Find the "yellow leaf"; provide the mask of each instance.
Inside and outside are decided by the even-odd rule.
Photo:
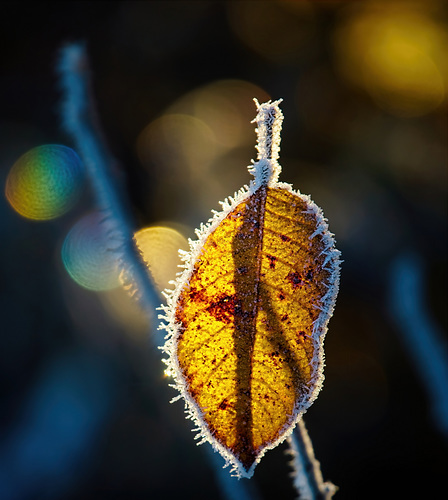
[[[249,477],[265,451],[281,442],[292,430],[296,422],[316,397],[322,383],[323,373],[323,341],[338,289],[339,273],[339,255],[320,209],[308,197],[294,191],[290,185],[276,182],[281,168],[277,162],[282,115],[277,102],[258,105],[258,161],[250,170],[256,176],[251,185],[223,204],[223,211],[210,220],[208,225],[201,228],[198,241],[192,243],[191,253],[185,257],[185,269],[174,292],[168,295],[168,305],[165,309],[169,335],[164,349],[169,355],[169,373],[175,376],[177,387],[187,403],[189,413],[198,425],[204,440],[210,441],[232,465],[239,475]]]

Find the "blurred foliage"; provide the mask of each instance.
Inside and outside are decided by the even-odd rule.
[[[46,144],[72,145],[60,130],[58,110],[60,94],[54,68],[60,46],[67,41],[85,39],[90,52],[95,96],[108,145],[119,162],[112,172],[131,201],[138,227],[161,226],[177,229],[184,237],[194,237],[193,228],[209,218],[212,207],[250,180],[246,167],[255,156],[253,96],[261,101],[283,97],[282,176],[323,208],[344,260],[340,293],[326,341],[326,381],[319,399],[305,417],[324,476],[340,487],[337,498],[376,498],[380,496],[437,496],[448,464],[445,443],[432,421],[428,398],[389,313],[388,290],[393,259],[411,250],[424,261],[426,305],[435,323],[447,330],[447,187],[448,11],[444,0],[348,1],[269,1],[3,2],[0,7],[0,179],[3,187],[17,159],[34,148]],[[159,352],[147,338],[162,340],[154,327],[150,328],[120,288],[99,293],[74,284],[64,267],[60,249],[70,229],[95,208],[87,186],[69,213],[40,224],[17,215],[3,195],[0,202],[1,284],[0,498],[10,499],[63,499],[217,498],[220,494],[204,449],[195,447],[181,405],[168,404],[174,392],[167,387]],[[252,478],[262,499],[294,498],[283,446],[267,454]]]

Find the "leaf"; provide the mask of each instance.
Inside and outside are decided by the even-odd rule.
[[[266,450],[275,446],[291,432],[296,422],[316,397],[321,387],[323,375],[323,341],[338,289],[339,271],[339,255],[320,209],[306,196],[294,191],[290,185],[276,182],[280,167],[277,162],[279,137],[282,116],[277,102],[258,105],[259,160],[250,170],[256,176],[250,187],[242,190],[223,204],[223,210],[198,231],[199,240],[191,243],[191,253],[184,256],[185,268],[174,292],[168,295],[168,305],[165,309],[169,335],[164,349],[169,355],[169,372],[176,378],[176,386],[187,403],[189,413],[198,425],[204,440],[208,440],[232,464],[239,475],[249,477]]]

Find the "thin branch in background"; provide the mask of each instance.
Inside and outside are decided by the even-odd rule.
[[[134,229],[126,202],[121,195],[121,191],[113,179],[111,167],[117,163],[105,145],[97,117],[93,98],[90,89],[91,83],[85,46],[81,43],[68,44],[62,49],[58,67],[63,96],[61,109],[63,128],[70,134],[85,165],[99,209],[107,219],[111,229],[109,236],[110,249],[115,252],[124,273],[124,280],[131,284],[143,309],[150,317],[155,318],[155,311],[162,301],[161,297],[139,256],[133,240]]]
[[[120,190],[112,180],[111,168],[116,162],[106,147],[102,138],[90,87],[90,77],[88,67],[88,59],[84,43],[66,45],[62,50],[58,68],[64,94],[62,113],[64,128],[72,137],[87,170],[99,208],[103,211],[112,227],[111,241],[117,241],[116,250],[126,272],[136,288],[141,306],[149,313],[150,318],[155,318],[155,312],[162,300],[152,280],[140,258],[138,251],[133,242],[133,232],[126,204],[120,195]],[[216,461],[212,460],[214,467],[216,481],[225,496],[230,500],[258,500],[253,488],[248,487],[228,474]]]
[[[293,458],[290,464],[293,469],[293,474],[294,486],[299,495],[300,500],[330,500],[334,495],[338,488],[332,482],[324,482],[320,467],[320,463],[315,457],[312,443],[302,418],[298,422],[292,434],[288,439],[290,449],[289,451]]]
[[[432,319],[425,302],[424,266],[421,259],[417,255],[405,254],[395,259],[392,264],[389,287],[390,288],[389,303],[390,312],[402,336],[403,341],[419,374],[429,396],[435,422],[439,430],[448,438],[448,350],[441,331]]]

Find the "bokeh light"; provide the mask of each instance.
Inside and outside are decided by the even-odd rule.
[[[142,160],[146,163],[148,151],[158,168],[168,169],[172,172],[184,170],[187,176],[191,168],[204,170],[215,156],[215,136],[205,122],[191,115],[168,113],[152,122],[145,130],[139,139],[138,149]],[[200,143],[204,147],[197,147]]]
[[[189,249],[188,240],[178,231],[169,227],[161,226],[155,226],[142,229],[135,233],[134,238],[143,260],[147,266],[157,288],[161,291],[168,288],[172,288],[169,282],[176,278],[181,262],[178,251],[180,249],[186,251]]]
[[[253,127],[249,125],[255,114],[256,109],[252,98],[257,97],[261,103],[269,99],[268,94],[256,85],[240,80],[220,80],[186,94],[168,108],[162,116],[151,123],[140,133],[137,142],[137,152],[143,164],[155,163],[156,168],[169,168],[173,170],[192,170],[193,177],[197,172],[204,172],[214,159],[231,149],[253,143],[254,139]]]
[[[0,223],[4,292],[0,306],[2,320],[1,371],[11,383],[2,384],[0,433],[6,438],[0,448],[0,497],[42,498],[46,495],[73,500],[97,499],[99,491],[113,491],[118,498],[133,498],[137,489],[142,497],[213,499],[223,494],[222,478],[230,477],[223,463],[209,463],[205,447],[193,447],[180,403],[169,406],[172,391],[162,379],[161,354],[152,339],[162,339],[157,312],[145,309],[120,286],[106,291],[89,291],[72,280],[61,261],[61,246],[71,226],[92,209],[92,197],[84,190],[72,210],[46,225],[17,214],[4,194],[8,172],[21,155],[36,145],[66,143],[57,118],[61,98],[54,64],[60,47],[82,35],[87,44],[92,81],[92,102],[97,105],[105,146],[111,146],[111,178],[129,203],[129,211],[143,227],[157,224],[176,228],[189,238],[224,198],[252,179],[246,168],[255,156],[254,96],[261,102],[283,97],[284,122],[280,160],[283,169],[281,180],[310,195],[323,210],[343,256],[340,296],[326,341],[326,380],[318,401],[305,419],[324,477],[340,487],[336,497],[374,499],[382,496],[436,498],[448,467],[446,445],[431,416],[431,397],[408,351],[404,321],[397,323],[388,291],[398,277],[392,264],[412,251],[424,263],[422,293],[433,324],[447,331],[447,103],[445,34],[448,26],[448,0],[307,1],[303,0],[229,1],[221,2],[44,2],[24,4],[8,1],[2,27],[3,46],[0,117],[0,167],[3,196]],[[76,354],[87,351],[113,371],[116,408],[109,408],[100,428],[72,433],[81,444],[92,440],[78,461],[71,446],[51,470],[42,466],[53,449],[55,435],[36,444],[29,431],[39,376],[60,356],[61,361],[96,384],[98,378]],[[288,499],[295,498],[282,446],[268,453],[250,483],[252,496]],[[53,416],[54,400],[48,400],[42,414]],[[406,67],[402,48],[411,45],[410,62]],[[423,82],[412,92],[411,83],[420,75]],[[445,95],[438,105],[442,80]],[[72,397],[69,383],[62,394]]]
[[[336,64],[341,74],[350,82],[365,89],[380,107],[395,115],[407,117],[424,115],[434,110],[446,101],[448,84],[448,31],[446,26],[431,16],[429,9],[432,2],[417,3],[413,2],[381,2],[376,1],[353,5],[345,10],[340,27],[336,30],[335,43]]]
[[[252,144],[254,139],[253,127],[247,125],[253,120],[256,110],[253,100],[255,96],[261,103],[270,99],[268,93],[258,86],[248,81],[227,79],[229,80],[218,80],[195,90],[183,96],[169,107],[166,113],[183,113],[193,116],[207,124],[212,132],[218,153],[232,148],[236,148],[246,144]]]
[[[67,212],[73,205],[79,195],[83,179],[83,169],[81,161],[75,151],[68,147],[61,145],[43,145],[30,150],[19,158],[9,172],[6,183],[5,192],[6,197],[14,210],[24,217],[35,220],[47,220],[55,218]]]
[[[202,205],[207,212],[217,204],[217,200],[224,198],[249,181],[249,175],[245,167],[255,155],[255,138],[254,127],[250,124],[256,113],[256,108],[252,98],[256,97],[261,103],[270,99],[269,95],[258,86],[243,80],[219,80],[188,93],[177,100],[158,118],[146,126],[138,136],[136,147],[138,156],[142,164],[157,175],[157,187],[151,201],[154,207],[166,206],[167,197],[175,199],[179,212],[169,216],[178,217],[191,212],[191,200]],[[207,180],[207,189],[203,190],[205,177]],[[232,163],[227,160],[229,154],[232,158]]]
[[[118,259],[109,236],[109,220],[99,213],[92,213],[79,220],[67,234],[62,247],[62,261],[68,273],[75,282],[87,289],[97,291],[113,289],[119,285]]]
[[[150,330],[150,319],[151,311],[143,310],[137,301],[133,299],[127,291],[122,287],[118,287],[110,290],[105,290],[97,295],[106,312],[115,322],[123,327],[123,331],[131,338],[136,341],[146,339]]]

